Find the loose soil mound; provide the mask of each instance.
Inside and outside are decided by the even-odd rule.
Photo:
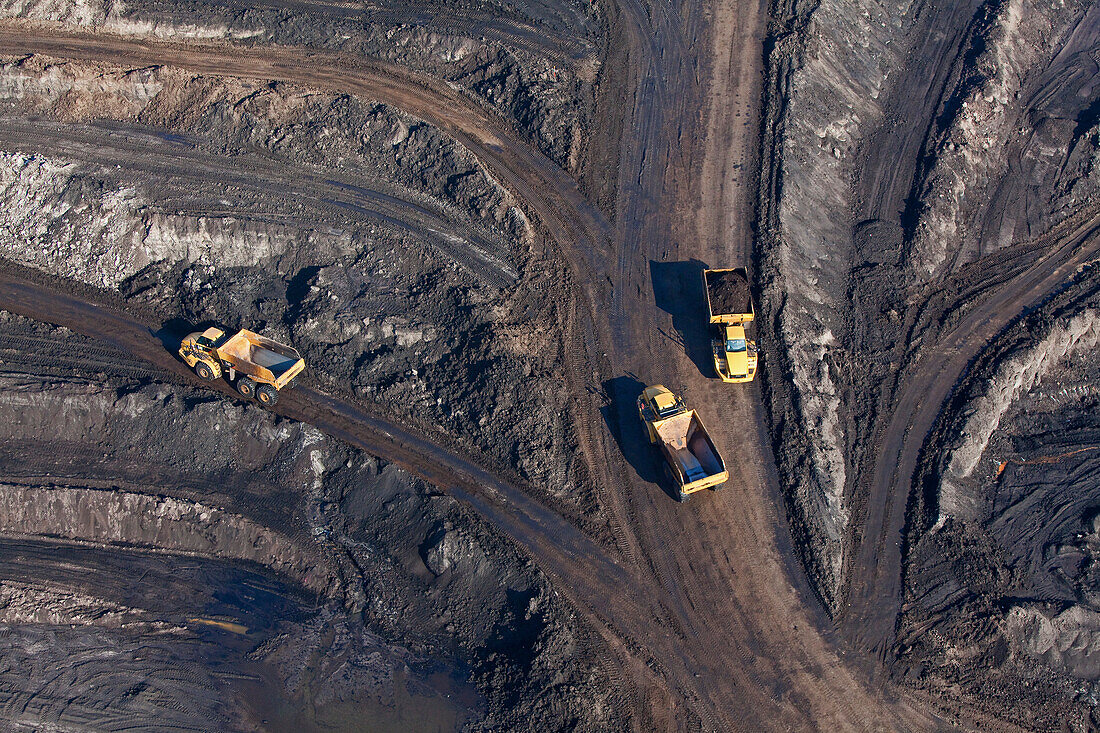
[[[705,277],[706,285],[709,295],[712,312],[716,314],[741,313],[748,313],[752,311],[747,275],[744,269],[739,269],[734,270],[714,271],[705,271]]]

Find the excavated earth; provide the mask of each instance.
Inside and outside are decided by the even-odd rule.
[[[1090,730],[1096,726],[1092,544],[1100,487],[1096,482],[1096,200],[1100,184],[1097,69],[1100,17],[1094,5],[1070,2],[827,2],[776,2],[773,13],[757,259],[763,347],[772,441],[803,566],[852,649],[870,654],[893,683],[932,703],[957,725],[961,709],[984,710],[989,727]]]
[[[1078,0],[787,0],[691,3],[567,0],[430,2],[0,0],[0,208],[0,489],[0,720],[14,730],[1060,730],[1100,729],[1100,275],[1100,9]],[[212,324],[257,330],[300,348],[310,369],[276,414],[190,379],[172,356],[184,334]],[[633,413],[640,387],[659,381],[678,389],[705,419],[731,470],[730,488],[674,503]],[[744,313],[751,293],[762,362],[760,383],[733,390],[712,377],[701,270],[747,267],[716,292],[716,310]]]
[[[16,724],[53,719],[64,729],[158,728],[170,724],[182,730],[239,729],[352,729],[365,715],[381,730],[435,730],[608,725],[613,720],[602,672],[578,652],[580,631],[544,575],[471,517],[463,506],[395,466],[348,448],[311,427],[180,384],[152,383],[146,363],[67,332],[0,311],[0,410],[3,414],[2,484],[3,624],[20,631],[5,637],[6,663],[0,679],[5,715]],[[86,659],[60,680],[48,670],[75,654]],[[30,666],[16,660],[36,653]]]

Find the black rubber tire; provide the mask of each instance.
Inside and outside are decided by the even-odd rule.
[[[720,491],[724,490],[727,486],[727,482],[723,482],[712,487],[713,492],[714,491]]]
[[[257,385],[254,381],[247,377],[240,377],[236,383],[236,388],[240,395],[246,398],[252,398],[255,394]]]
[[[268,407],[274,406],[278,400],[278,393],[276,389],[269,385],[265,384],[256,387],[256,397],[259,402]]]
[[[685,503],[689,498],[689,494],[682,491],[678,491],[677,501],[681,503]]]
[[[211,381],[215,379],[216,375],[214,371],[210,366],[210,365],[202,361],[195,363],[194,370],[197,376],[205,381]]]

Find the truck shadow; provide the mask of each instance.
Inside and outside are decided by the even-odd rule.
[[[677,492],[661,468],[662,459],[657,448],[650,443],[645,428],[638,415],[636,401],[646,385],[631,374],[604,381],[602,386],[608,401],[600,410],[603,419],[626,461],[642,480],[658,485],[675,502]]]
[[[181,318],[172,318],[162,324],[161,328],[153,331],[153,335],[161,342],[165,349],[173,353],[178,352],[183,338],[189,333],[197,329],[188,320]]]
[[[708,265],[696,259],[676,262],[665,262],[649,261],[656,307],[671,315],[675,335],[666,334],[683,348],[688,357],[704,376],[713,376],[714,368],[710,342],[711,336],[701,273]]]
[[[167,351],[176,354],[179,350],[183,339],[190,333],[204,330],[209,327],[220,325],[213,321],[205,321],[198,323],[194,323],[184,318],[177,317],[165,321],[160,328],[152,332],[153,336],[159,340]]]

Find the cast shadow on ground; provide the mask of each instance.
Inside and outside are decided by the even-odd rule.
[[[661,469],[661,457],[658,449],[650,443],[646,430],[638,415],[636,400],[646,386],[633,373],[604,381],[602,386],[608,402],[599,410],[610,432],[627,462],[644,481],[658,485],[675,502],[678,492]]]
[[[160,328],[151,333],[161,342],[165,349],[172,353],[178,352],[184,337],[193,332],[204,330],[209,327],[220,325],[212,321],[207,321],[195,324],[183,318],[173,318],[164,322]]]
[[[702,273],[708,265],[696,259],[674,262],[649,261],[656,307],[671,315],[674,334],[665,334],[683,348],[688,357],[704,376],[712,376],[714,369]]]

